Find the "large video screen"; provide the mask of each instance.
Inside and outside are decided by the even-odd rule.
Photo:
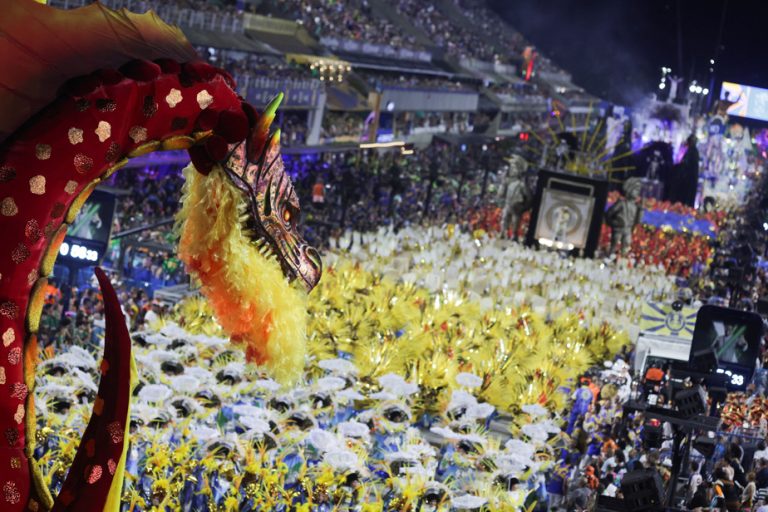
[[[731,115],[764,121],[768,121],[768,89],[727,82],[723,82],[721,92],[720,99],[734,103],[727,109],[727,113]]]
[[[67,234],[70,238],[71,237],[100,242],[106,244],[109,240],[115,206],[115,200],[113,195],[100,190],[95,190],[88,199],[69,228]]]
[[[82,207],[75,220],[69,228],[64,241],[60,247],[59,255],[63,258],[73,262],[85,264],[96,264],[100,262],[105,252],[111,235],[112,221],[115,209],[115,197],[112,193],[96,189]]]
[[[742,383],[748,382],[755,367],[759,353],[759,349],[763,326],[761,318],[758,314],[707,305],[700,309],[697,316],[691,349],[690,361],[696,366],[698,357],[709,352],[714,356],[716,367],[720,373],[738,372],[742,377]]]

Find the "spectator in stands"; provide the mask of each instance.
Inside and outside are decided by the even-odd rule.
[[[764,461],[768,462],[768,450],[766,447],[766,443],[764,440],[760,440],[757,445],[757,449],[753,456],[753,468],[757,469],[757,468],[761,466],[760,462]]]
[[[643,383],[644,385],[643,397],[645,400],[650,392],[658,392],[664,380],[666,375],[660,364],[655,363],[650,366],[646,372]]]
[[[698,511],[706,509],[708,510],[712,501],[711,490],[711,484],[704,480],[697,488],[691,500],[687,502],[688,509]]]
[[[757,462],[756,487],[759,489],[763,489],[768,488],[768,459],[762,458]]]
[[[741,501],[741,505],[743,510],[751,510],[755,502],[757,492],[756,481],[756,476],[754,472],[750,472],[747,476],[747,483],[742,492]]]
[[[145,326],[151,326],[156,323],[160,319],[162,310],[160,302],[154,299],[151,304],[150,309],[144,314],[143,322]]]
[[[703,482],[703,478],[701,474],[701,470],[699,462],[692,462],[690,468],[690,474],[688,487],[687,494],[687,498],[686,502],[693,500],[699,488]]]
[[[321,178],[318,178],[312,188],[312,203],[315,208],[320,208],[324,207],[325,201],[325,186]]]
[[[592,491],[588,486],[586,478],[578,478],[575,489],[571,490],[569,493],[566,509],[568,510],[579,511],[584,511],[589,510],[590,503],[592,498]]]
[[[681,162],[675,166],[673,183],[671,185],[674,192],[671,198],[672,202],[679,202],[690,206],[694,206],[695,201],[698,190],[699,170],[699,154],[696,145],[697,140],[695,134],[688,137],[685,144],[686,151]]]
[[[713,502],[715,506],[730,512],[735,512],[739,511],[740,503],[740,494],[729,473],[727,465],[722,465],[715,470],[714,475],[715,480],[713,485],[714,493]]]

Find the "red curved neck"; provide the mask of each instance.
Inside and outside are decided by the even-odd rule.
[[[115,170],[119,162],[136,153],[165,148],[188,147],[191,140],[183,138],[209,129],[212,112],[235,111],[242,113],[241,100],[221,74],[215,74],[207,79],[194,80],[175,74],[161,74],[156,79],[142,82],[125,78],[111,85],[103,85],[84,96],[63,96],[38,115],[0,148],[0,231],[4,239],[0,251],[0,443],[0,487],[9,491],[0,493],[0,510],[9,511],[25,510],[29,493],[29,475],[25,457],[31,453],[25,435],[25,415],[33,413],[33,405],[25,399],[33,382],[25,372],[34,372],[34,354],[24,350],[35,344],[28,322],[36,323],[34,302],[34,292],[44,287],[45,275],[53,266],[47,255],[55,256],[64,233],[67,219],[71,221],[89,190],[101,179]]]

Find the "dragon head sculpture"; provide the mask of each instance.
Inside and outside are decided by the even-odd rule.
[[[290,382],[300,375],[305,355],[306,295],[319,281],[323,267],[318,252],[304,241],[297,229],[300,212],[297,196],[283,165],[279,146],[280,130],[270,134],[269,129],[283,95],[279,95],[260,115],[245,140],[229,145],[226,157],[204,172],[197,172],[193,164],[185,171],[186,179],[181,209],[177,217],[180,233],[179,254],[189,270],[200,279],[203,292],[210,301],[221,325],[234,342],[244,345],[248,359],[259,364],[268,363],[277,379]]]
[[[318,252],[304,241],[297,229],[300,212],[299,202],[290,179],[285,171],[279,148],[280,130],[276,131],[271,137],[267,137],[268,128],[283,97],[281,93],[270,103],[262,114],[248,139],[233,145],[224,168],[232,183],[246,195],[248,215],[245,227],[256,247],[264,254],[276,258],[288,280],[300,280],[308,291],[312,290],[320,279],[322,266]]]

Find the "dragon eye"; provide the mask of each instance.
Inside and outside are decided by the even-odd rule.
[[[290,222],[292,217],[290,210],[286,209],[283,212],[283,218],[285,222]]]

